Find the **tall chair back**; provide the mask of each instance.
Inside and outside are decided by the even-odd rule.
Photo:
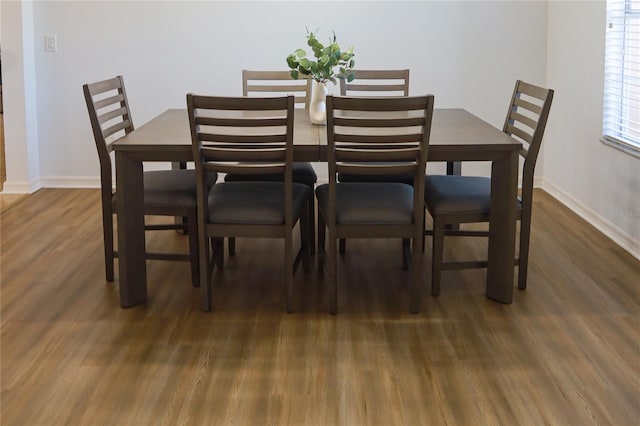
[[[504,122],[503,131],[524,144],[520,154],[524,159],[522,187],[523,203],[527,197],[531,203],[533,188],[534,172],[554,93],[553,89],[546,89],[517,79],[508,111]]]
[[[114,78],[84,85],[83,90],[99,158],[102,195],[102,202],[111,205],[113,173],[110,154],[112,150],[112,144],[118,137],[133,132],[134,128],[122,75]]]
[[[398,70],[353,70],[354,78],[351,82],[347,82],[344,78],[340,80],[340,96],[361,96],[365,95],[384,96],[409,96],[409,69],[400,69]]]
[[[309,106],[311,91],[311,79],[294,80],[288,71],[258,71],[246,69],[242,71],[243,89],[243,96],[272,96],[293,95],[296,107],[308,108]]]

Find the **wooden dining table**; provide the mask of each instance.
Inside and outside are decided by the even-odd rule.
[[[491,161],[491,189],[489,233],[486,284],[486,295],[491,299],[504,303],[511,303],[513,299],[513,287],[517,209],[518,159],[522,144],[464,109],[434,109],[428,161],[448,162],[469,161]],[[119,289],[121,307],[125,308],[144,303],[147,299],[144,218],[143,162],[188,162],[193,160],[189,123],[186,109],[169,109],[114,143],[117,192],[116,196],[119,263]],[[311,124],[307,111],[296,110],[294,128],[294,161],[327,162],[326,127]]]

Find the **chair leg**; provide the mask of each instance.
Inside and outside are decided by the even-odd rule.
[[[424,254],[419,240],[424,240],[424,231],[423,233],[424,226],[414,236],[412,247],[412,257],[410,291],[410,314],[418,314],[420,311],[422,293],[421,288],[424,258]]]
[[[440,285],[441,279],[443,258],[444,242],[444,235],[445,225],[439,222],[437,218],[434,217],[433,226],[433,235],[432,258],[431,289],[431,296],[438,296],[440,292]]]
[[[299,225],[301,246],[303,258],[302,260],[303,264],[303,271],[307,274],[310,270],[310,247],[313,247],[313,244],[309,245],[309,238],[313,238],[311,230],[314,230],[314,223],[310,223],[308,213],[310,212],[308,211],[300,217]],[[315,236],[315,229],[313,232]]]
[[[329,238],[328,259],[327,264],[329,283],[329,311],[332,316],[337,314],[338,287],[337,280],[337,239],[333,230],[329,229]]]
[[[293,250],[292,233],[289,229],[285,239],[285,263],[284,267],[285,275],[286,299],[286,312],[289,314],[293,313],[293,286],[294,276],[293,263],[294,265],[293,256]]]
[[[106,280],[110,282],[114,281],[114,242],[113,219],[111,212],[103,210],[103,234],[104,248],[105,272]]]
[[[199,248],[197,226],[197,217],[195,211],[187,216],[187,234],[189,242],[190,261],[191,269],[192,287],[200,287],[199,260]]]
[[[421,236],[422,244],[422,251],[424,254],[426,247],[426,208],[423,215],[422,228],[423,231]]]
[[[326,232],[326,226],[323,215],[319,213],[317,220],[318,256],[318,270],[322,272],[323,271],[326,260],[325,238]]]
[[[309,252],[311,255],[315,255],[316,249],[316,234],[314,225],[316,220],[315,215],[315,197],[314,193],[313,186],[311,188],[312,191],[307,204],[308,211],[309,225],[308,229],[309,233]]]
[[[346,251],[346,239],[342,238],[339,241],[339,252],[340,254],[344,254]]]
[[[411,262],[411,240],[409,239],[402,239],[402,255],[403,269],[407,270],[410,266]]]
[[[215,265],[211,256],[210,244],[209,237],[204,235],[204,229],[198,229],[199,261],[200,284],[202,296],[202,309],[206,312],[210,312],[212,308],[211,268]],[[215,249],[213,253],[215,254]]]
[[[524,209],[523,211],[520,226],[520,230],[518,272],[518,289],[526,289],[527,284],[528,266],[528,261],[530,238],[531,215],[525,215]]]
[[[215,239],[211,241],[213,245],[211,247],[213,252],[217,254],[213,258],[216,263],[216,267],[220,270],[224,270],[224,239],[222,239],[222,250],[218,252],[214,250],[216,249],[215,245],[217,244],[217,240],[215,240]],[[233,238],[229,238],[229,244],[231,244],[231,239]],[[234,242],[235,244],[235,240],[234,238]]]
[[[234,237],[230,237],[229,239],[228,237],[228,250],[229,256],[234,256],[236,251],[235,250],[235,244],[236,240]]]

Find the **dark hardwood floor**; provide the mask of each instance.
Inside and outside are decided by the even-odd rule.
[[[528,290],[515,292],[514,304],[502,305],[484,297],[485,270],[445,272],[440,297],[430,297],[426,278],[421,315],[408,314],[408,273],[401,268],[399,241],[351,240],[339,266],[339,315],[329,316],[323,275],[317,271],[296,274],[296,314],[285,314],[280,241],[238,239],[237,254],[216,277],[213,313],[201,313],[199,291],[191,287],[188,263],[148,262],[149,301],[126,311],[119,307],[118,284],[104,281],[99,190],[42,190],[4,209],[0,215],[1,425],[482,425],[639,425],[640,417],[640,263],[541,190],[535,196]],[[451,239],[444,255],[458,257],[481,256],[486,246],[482,239]],[[150,247],[187,250],[187,238],[172,231],[148,238]]]

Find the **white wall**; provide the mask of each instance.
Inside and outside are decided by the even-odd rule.
[[[326,38],[334,29],[343,45],[354,45],[359,68],[411,68],[411,93],[434,92],[437,107],[463,107],[495,125],[501,126],[507,100],[517,77],[557,90],[537,172],[543,171],[543,187],[636,255],[640,257],[639,174],[638,160],[598,142],[601,133],[605,0],[592,1],[348,2],[166,2],[56,2],[52,1],[24,2],[0,1],[8,180],[4,187],[28,192],[40,186],[98,186],[98,164],[81,91],[81,84],[123,73],[137,126],[169,107],[183,107],[186,91],[239,95],[241,68],[283,69],[285,55],[303,45],[306,25]],[[44,34],[58,35],[58,53],[44,53]],[[464,166],[467,172],[486,172],[486,168]]]
[[[634,157],[599,142],[602,130],[605,28],[606,22],[606,6],[604,1],[590,1],[570,2],[554,1],[549,4],[548,26],[549,30],[547,69],[547,84],[556,90],[545,138],[544,165],[544,188],[640,258],[640,159]]]
[[[0,5],[2,12],[1,18],[3,22],[1,29],[2,48],[3,110],[7,180],[3,189],[7,192],[31,192],[39,187],[39,160],[38,129],[36,105],[33,27],[33,4],[29,2],[3,1]]]
[[[305,43],[305,27],[320,29],[321,37],[327,38],[334,29],[341,43],[355,46],[357,65],[362,68],[411,68],[411,93],[434,92],[437,107],[463,107],[500,127],[515,79],[520,78],[545,84],[546,42],[546,2],[303,2],[34,2],[33,36],[35,56],[38,117],[39,175],[43,186],[97,184],[98,165],[81,90],[81,84],[120,74],[124,75],[135,121],[138,126],[167,108],[184,106],[185,93],[190,91],[239,96],[241,88],[240,73],[241,68],[284,69],[286,55]],[[57,34],[58,53],[44,52],[44,34]]]

